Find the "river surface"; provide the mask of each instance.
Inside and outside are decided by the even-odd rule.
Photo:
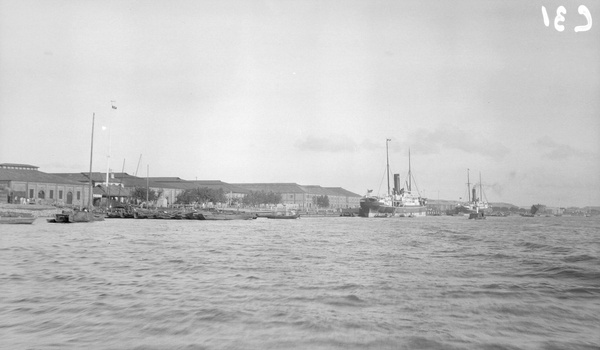
[[[413,349],[600,349],[600,217],[492,217],[476,221],[461,217],[439,217],[376,219],[343,217],[327,218],[304,218],[298,220],[194,221],[115,219],[86,224],[49,224],[41,217],[32,225],[0,225],[0,349]]]

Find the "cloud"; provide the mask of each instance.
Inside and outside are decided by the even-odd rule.
[[[338,135],[334,135],[326,137],[307,136],[306,138],[299,140],[295,143],[295,147],[303,151],[320,152],[331,152],[335,153],[344,152],[354,152],[358,150],[358,146],[354,140],[346,136]]]
[[[432,131],[423,129],[418,130],[410,136],[410,140],[411,147],[417,151],[416,153],[427,154],[436,154],[445,149],[451,149],[458,150],[473,154],[478,154],[495,159],[501,159],[511,151],[500,142],[490,140],[490,138],[480,134],[468,132],[464,130],[448,125],[443,125]]]
[[[541,152],[543,158],[547,158],[553,160],[563,160],[574,157],[585,157],[590,155],[590,153],[575,149],[569,145],[557,143],[548,136],[545,136],[540,138],[533,143],[533,146]]]
[[[501,197],[503,195],[504,191],[504,185],[498,182],[496,182],[488,186],[491,190],[491,191]]]

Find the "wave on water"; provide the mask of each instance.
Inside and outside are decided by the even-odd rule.
[[[8,349],[214,349],[504,349],[511,350],[598,349],[597,326],[600,322],[600,240],[600,222],[570,218],[532,219],[491,217],[476,223],[463,217],[430,217],[406,220],[373,220],[361,218],[305,218],[288,223],[263,220],[218,223],[140,220],[110,220],[89,226],[40,223],[1,234],[0,246],[0,344]]]

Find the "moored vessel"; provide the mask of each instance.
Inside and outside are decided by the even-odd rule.
[[[270,219],[299,219],[300,217],[300,213],[297,213],[292,211],[290,212],[278,212],[270,214],[262,215],[259,217],[264,217]]]
[[[29,214],[20,213],[6,212],[0,212],[0,224],[32,224],[35,220],[36,219],[33,215]]]
[[[89,187],[88,206],[84,209],[80,206],[79,210],[64,210],[60,213],[55,215],[53,219],[47,219],[47,222],[54,223],[70,223],[87,222],[104,221],[104,213],[94,213],[93,200],[93,189],[92,172],[93,156],[94,134],[95,114],[94,112],[92,120],[91,142],[90,151],[90,159],[89,182]]]
[[[458,203],[455,208],[455,214],[467,215],[472,218],[472,214],[476,214],[481,213],[481,215],[490,211],[488,202],[483,200],[484,195],[483,190],[481,179],[481,174],[478,176],[480,177],[478,186],[475,184],[471,189],[471,185],[469,175],[469,169],[467,169],[467,190],[468,202]],[[479,186],[479,193],[476,191]],[[480,215],[474,215],[473,218],[478,216]]]
[[[406,189],[401,187],[399,174],[393,174],[394,188],[390,191],[389,174],[389,162],[388,143],[391,139],[386,139],[387,174],[388,184],[387,194],[383,196],[372,196],[370,189],[367,193],[360,201],[360,206],[359,215],[363,217],[404,217],[425,216],[427,212],[426,199],[420,196],[418,190],[413,193],[412,186],[413,178],[412,176],[410,158],[410,149],[409,152],[409,169],[406,184]]]

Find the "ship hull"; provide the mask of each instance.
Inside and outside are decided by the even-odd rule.
[[[366,217],[403,217],[426,216],[427,210],[427,206],[400,206],[398,207],[375,203],[369,203],[361,202],[360,207],[359,216]]]
[[[486,214],[488,214],[492,211],[489,207],[485,206],[481,206],[477,208],[473,206],[459,205],[455,207],[455,215],[460,215],[469,216],[478,212],[482,212]]]

